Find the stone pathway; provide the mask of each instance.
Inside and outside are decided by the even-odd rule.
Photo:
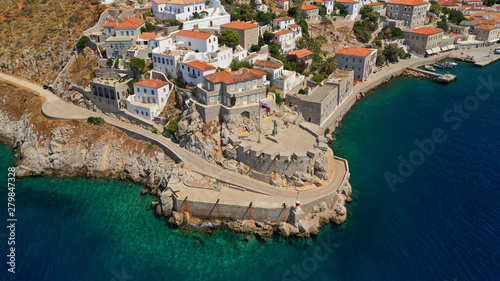
[[[258,197],[260,204],[266,205],[275,203],[278,196],[280,202],[288,202],[292,205],[296,198],[296,191],[278,188],[252,178],[232,172],[226,170],[208,162],[193,153],[180,147],[169,139],[159,134],[155,134],[140,127],[114,119],[108,116],[85,109],[64,101],[48,90],[44,90],[42,86],[27,80],[0,72],[0,79],[31,91],[46,99],[42,109],[44,115],[52,119],[66,119],[85,120],[91,116],[104,118],[106,122],[120,129],[139,136],[159,145],[164,149],[166,153],[176,160],[184,162],[186,168],[190,168],[196,172],[245,189],[245,194],[240,198],[225,198],[225,200],[239,200],[242,198],[249,198]],[[334,162],[335,169],[335,173],[334,177],[326,186],[312,190],[301,192],[301,202],[306,203],[311,202],[336,192],[345,180],[349,172],[346,160],[338,158]]]

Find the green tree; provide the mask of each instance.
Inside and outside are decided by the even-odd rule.
[[[257,22],[259,22],[261,26],[266,25],[271,25],[273,20],[275,16],[274,13],[267,13],[260,11],[258,13],[257,11],[256,18]]]
[[[322,68],[322,72],[323,71],[328,75],[332,73],[336,70],[337,66],[337,65],[336,61],[334,57],[331,57],[327,58]]]
[[[386,58],[380,50],[377,52],[376,65],[379,66],[383,66],[386,60]]]
[[[382,55],[386,58],[391,62],[396,62],[400,59],[398,58],[404,58],[406,54],[406,53],[403,48],[398,47],[397,44],[393,43],[389,43],[391,44],[386,45],[384,49]]]
[[[449,10],[448,15],[448,20],[456,25],[461,24],[459,23],[466,19],[462,12],[463,11],[455,10]]]
[[[364,5],[360,10],[360,14],[362,15],[362,19],[368,18],[369,20],[373,22],[377,22],[379,17],[379,15],[375,12],[373,7],[372,6]]]
[[[261,47],[265,45],[265,41],[263,37],[261,36],[259,36],[258,41],[258,45]]]
[[[144,27],[141,27],[141,32],[151,32],[155,30],[156,29],[154,25],[149,22],[146,22]]]
[[[326,7],[322,5],[320,6],[319,7],[319,14],[321,17],[325,17],[327,12]]]
[[[137,58],[133,58],[129,61],[128,65],[134,70],[140,71],[142,73],[145,71],[146,63],[144,59]]]
[[[338,14],[343,17],[347,16],[349,14],[348,11],[347,6],[346,6],[341,3],[335,3],[335,7],[338,11]]]
[[[257,52],[261,50],[261,46],[255,44],[251,46],[250,51],[253,52]]]
[[[281,105],[283,102],[283,98],[282,98],[280,93],[276,93],[275,96],[276,96],[275,101],[277,105]]]
[[[246,68],[253,69],[253,65],[250,62],[246,61],[240,61],[236,59],[233,59],[230,65],[231,70],[234,71],[238,70],[242,68]]]
[[[441,22],[440,20],[437,24],[437,27],[445,31],[445,32],[448,31],[448,26],[447,22],[446,17],[444,14],[442,17],[441,15]]]
[[[390,31],[392,35],[392,37],[394,37],[398,38],[402,36],[403,34],[403,33],[401,29],[396,27],[396,28],[391,29]]]
[[[228,29],[222,31],[218,38],[220,44],[225,44],[225,45],[233,47],[238,45],[240,41],[240,37],[238,33],[236,31]]]
[[[86,37],[84,36],[82,36],[78,41],[76,45],[77,48],[82,49],[86,47],[87,43]]]

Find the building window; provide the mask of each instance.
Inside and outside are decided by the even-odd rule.
[[[131,36],[134,36],[134,31],[131,31]]]
[[[129,31],[126,31],[126,36],[129,37]]]
[[[210,97],[210,103],[213,103],[214,101],[214,97]]]
[[[121,31],[121,36],[124,36],[124,31]]]

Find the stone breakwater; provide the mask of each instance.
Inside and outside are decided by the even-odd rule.
[[[205,217],[194,218],[180,207],[170,188],[161,188],[172,178],[182,181],[211,184],[215,184],[215,180],[182,168],[182,164],[176,164],[163,153],[147,147],[147,143],[133,139],[108,125],[91,127],[100,132],[101,138],[90,134],[88,127],[86,133],[82,133],[82,125],[91,126],[85,123],[77,121],[62,122],[56,126],[48,121],[49,133],[41,132],[30,120],[32,114],[25,114],[18,120],[14,121],[4,112],[0,111],[0,121],[3,125],[0,129],[0,138],[15,149],[18,158],[16,174],[20,177],[37,176],[53,176],[68,177],[81,176],[122,180],[128,180],[147,185],[150,189],[145,191],[159,196],[159,200],[151,203],[157,214],[168,217],[170,224],[177,227],[197,228],[210,233],[214,228],[225,227],[233,231],[266,239],[272,236],[307,238],[317,233],[322,226],[331,222],[341,224],[346,220],[347,214],[345,204],[350,201],[351,188],[348,183],[337,192],[320,202],[314,202],[301,217],[293,222],[292,212],[293,208],[288,207],[281,211],[285,213],[283,221],[245,219]],[[273,210],[262,210],[263,213],[273,213]],[[104,137],[108,133],[112,138]]]

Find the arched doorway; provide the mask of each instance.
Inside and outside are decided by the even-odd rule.
[[[249,111],[243,111],[241,114],[242,117],[250,118],[250,114]]]

